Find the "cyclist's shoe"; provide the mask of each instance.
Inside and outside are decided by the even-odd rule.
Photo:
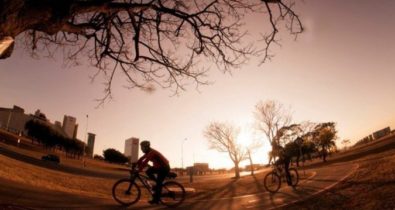
[[[152,205],[159,204],[159,201],[154,199],[151,200],[147,202]]]

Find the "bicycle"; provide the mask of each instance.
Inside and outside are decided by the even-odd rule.
[[[116,182],[113,186],[112,191],[112,195],[115,201],[119,203],[124,206],[130,206],[136,203],[140,200],[141,194],[141,190],[139,185],[137,185],[136,180],[139,180],[142,185],[141,186],[146,188],[151,196],[152,196],[154,192],[152,186],[149,182],[152,181],[148,176],[141,174],[136,168],[129,170],[131,177],[121,179]],[[185,199],[186,193],[184,187],[179,183],[175,181],[164,181],[160,198],[160,203],[166,206],[171,207],[175,207],[181,204]],[[170,172],[166,178],[173,179],[177,177],[177,174]]]
[[[280,189],[281,185],[281,180],[285,181],[287,180],[285,170],[282,166],[282,164],[276,165],[278,164],[272,164],[273,170],[266,175],[264,179],[264,185],[265,189],[271,193],[275,193]],[[291,185],[292,187],[296,187],[299,181],[299,176],[298,172],[296,168],[289,168],[289,172],[291,177]]]

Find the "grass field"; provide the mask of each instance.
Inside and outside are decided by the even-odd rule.
[[[0,140],[4,140],[4,144],[0,141],[1,146],[4,147],[13,149],[17,146],[18,152],[23,154],[40,160],[43,155],[54,154],[58,155],[61,159],[61,164],[78,168],[83,168],[88,170],[92,170],[110,173],[120,174],[128,168],[126,166],[115,164],[111,164],[104,161],[96,160],[91,158],[79,159],[75,159],[66,157],[64,152],[57,150],[46,150],[40,145],[35,144],[31,144],[31,140],[27,138],[18,136],[14,134],[1,129],[0,130]],[[16,144],[18,138],[21,138],[21,143],[19,146]]]
[[[111,188],[115,180],[80,176],[60,172],[53,170],[47,169],[19,161],[0,155],[0,165],[3,167],[0,171],[0,177],[20,183],[30,185],[39,188],[50,189],[68,193],[85,195],[97,197],[106,197],[110,196]]]
[[[356,172],[333,188],[312,198],[282,209],[378,209],[384,209],[395,210],[395,135],[389,138],[352,150],[338,154],[330,158],[328,163],[322,163],[316,160],[305,167],[321,166],[337,162],[352,161],[361,165]],[[97,178],[70,174],[40,167],[0,155],[0,177],[4,179],[39,188],[48,189],[80,195],[102,198],[111,198],[111,190],[112,186],[116,180],[108,178]],[[261,173],[254,176],[248,176],[237,179],[215,179],[207,181],[199,181],[192,183],[182,183],[187,187],[192,187],[196,189],[196,193],[189,195],[198,199],[208,199],[230,197],[258,193],[264,191],[262,183],[263,177],[266,173]],[[92,164],[92,170],[104,170],[115,171],[119,170],[119,166],[93,160],[87,164]],[[42,153],[14,147],[14,149],[34,157],[39,157]],[[76,160],[68,160],[67,164],[81,164]],[[302,179],[306,178],[310,175],[306,174]],[[12,149],[13,146],[6,145]],[[143,196],[147,196],[146,192]],[[6,146],[2,144],[0,146]]]
[[[39,188],[48,189],[75,194],[103,198],[111,198],[111,193],[112,185],[115,183],[116,179],[99,178],[75,175],[54,170],[48,169],[20,161],[1,155],[0,156],[0,165],[2,165],[2,170],[0,170],[0,177],[4,179],[32,186]],[[198,199],[221,197],[230,197],[258,193],[264,191],[262,181],[265,173],[259,173],[253,176],[244,176],[239,179],[225,178],[212,179],[208,181],[196,181],[192,183],[189,183],[187,178],[182,182],[185,187],[196,189],[195,193],[187,195]],[[21,150],[18,148],[14,148],[14,150],[19,150],[19,152],[25,152],[25,150]],[[302,179],[307,176],[300,175]],[[144,196],[149,195],[144,191]],[[128,175],[124,172],[125,177]],[[2,143],[0,146],[4,146]]]

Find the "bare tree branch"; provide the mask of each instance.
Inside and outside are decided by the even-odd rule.
[[[220,152],[227,152],[235,166],[235,175],[237,178],[240,177],[239,170],[239,163],[243,160],[247,158],[247,150],[236,142],[237,137],[240,130],[229,124],[224,123],[212,122],[204,131],[204,135],[208,141],[211,148],[216,150]]]
[[[262,63],[273,56],[268,52],[273,43],[279,43],[276,38],[279,31],[279,24],[283,22],[290,33],[296,36],[303,31],[302,23],[294,10],[295,0],[254,0],[250,1],[230,0],[193,0],[189,1],[175,0],[46,0],[29,1],[25,0],[0,0],[2,4],[0,11],[0,42],[7,37],[13,38],[22,33],[31,38],[30,43],[32,52],[46,52],[50,55],[55,53],[57,49],[62,48],[70,65],[78,65],[81,59],[90,61],[92,65],[99,69],[98,75],[103,75],[107,78],[104,101],[111,97],[111,88],[113,76],[118,71],[125,76],[129,88],[139,88],[143,90],[153,90],[152,85],[157,85],[163,88],[170,88],[176,93],[185,90],[185,85],[192,81],[196,86],[208,84],[206,77],[207,67],[196,65],[207,61],[213,62],[220,71],[228,72],[243,65],[253,55],[261,53],[263,57]],[[246,42],[246,31],[242,23],[245,13],[253,13],[266,14],[271,26],[268,35],[264,36],[264,45],[261,51],[253,47],[253,42]],[[4,53],[0,58],[8,57],[10,53]]]
[[[254,113],[256,121],[256,128],[265,134],[272,147],[272,150],[269,162],[270,162],[272,158],[276,157],[277,151],[275,151],[278,146],[282,145],[281,140],[285,134],[284,132],[289,130],[287,129],[290,125],[291,121],[291,115],[289,110],[285,109],[281,103],[274,101],[269,100],[264,102],[262,101],[256,105]]]

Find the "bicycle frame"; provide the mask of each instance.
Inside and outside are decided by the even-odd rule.
[[[281,179],[287,180],[287,177],[284,165],[282,164],[274,164],[272,165],[273,169],[272,172],[276,173]],[[295,171],[297,175],[297,179],[299,179],[299,176],[296,168],[289,167],[289,171],[294,170],[295,170]]]
[[[112,195],[115,200],[119,203],[125,206],[129,206],[139,201],[141,194],[141,188],[145,188],[148,190],[149,194],[153,196],[155,193],[150,182],[151,179],[134,168],[129,170],[130,174],[129,178],[119,179],[113,186],[112,191]],[[171,207],[175,207],[179,205],[184,201],[185,197],[185,190],[183,186],[179,183],[175,181],[165,181],[162,186],[165,191],[161,193],[160,197],[160,203],[166,206]],[[171,179],[176,177],[170,174],[167,177]],[[132,200],[129,200],[128,196],[132,195]],[[138,179],[142,184],[136,184]],[[132,194],[131,191],[136,192],[136,194]],[[117,188],[119,186],[124,186],[125,188],[121,187]],[[119,192],[116,190],[122,188]],[[127,197],[121,197],[125,195]]]
[[[149,192],[151,195],[153,194],[150,184],[148,183],[150,179],[148,176],[141,174],[139,172],[131,170],[130,173],[130,178],[132,181],[132,183],[135,183],[135,180],[138,179]],[[131,184],[128,189],[129,191],[132,186]]]
[[[279,175],[281,177],[285,175],[284,170],[285,170],[283,166],[282,165],[278,165],[274,164],[272,166],[273,170],[272,171]]]

